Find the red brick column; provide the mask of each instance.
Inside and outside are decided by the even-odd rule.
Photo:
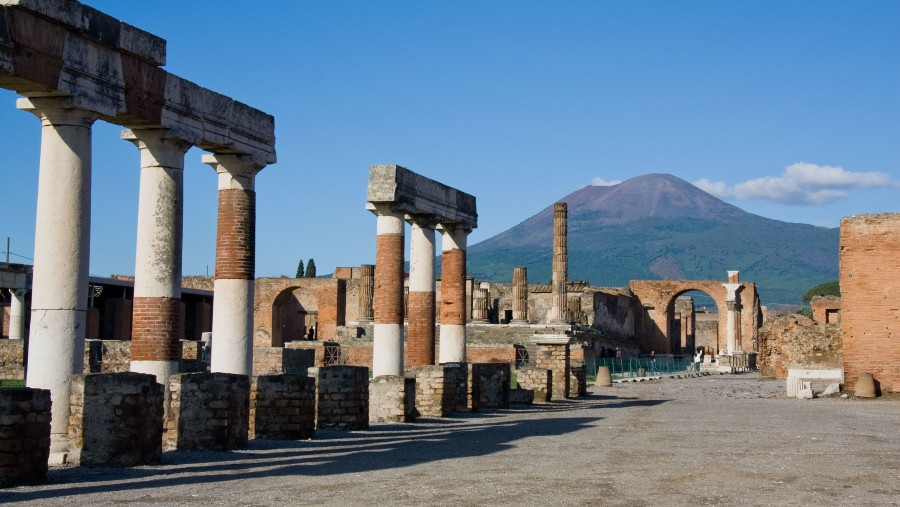
[[[439,363],[465,362],[466,318],[466,240],[470,231],[451,225],[443,224],[442,255],[440,333],[440,352]]]
[[[255,175],[263,167],[242,156],[229,154],[204,155],[203,161],[214,168],[219,176],[218,213],[211,355],[211,372],[252,375],[254,283],[255,271],[255,211],[256,203],[254,185]]]
[[[374,299],[373,376],[390,375],[403,375],[403,298],[404,260],[404,222],[401,214],[395,213],[385,208],[375,211],[377,223],[376,257]]]

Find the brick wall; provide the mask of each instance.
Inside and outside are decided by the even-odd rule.
[[[245,447],[248,439],[250,378],[243,375],[220,373],[188,373],[170,376],[165,395],[165,422],[163,440],[163,450],[188,449],[202,449],[227,450]]]
[[[814,296],[810,302],[813,318],[817,323],[824,324],[840,324],[840,315],[841,301],[840,297],[834,296]]]
[[[405,364],[409,366],[435,364],[435,311],[436,305],[434,292],[423,292],[411,291],[408,297],[408,330],[405,348]]]
[[[570,387],[569,380],[570,366],[569,345],[539,343],[537,352],[533,357],[535,367],[547,369],[553,371],[552,380],[552,399],[555,400],[567,399],[570,395]]]
[[[352,430],[363,430],[368,428],[369,420],[369,389],[368,368],[356,366],[328,366],[319,368],[313,368],[309,370],[309,376],[316,378],[316,425],[317,429],[326,428]]]
[[[518,347],[514,344],[496,345],[467,344],[466,355],[467,361],[471,363],[505,363],[514,368],[516,364],[516,353]]]
[[[135,297],[133,301],[132,340],[131,354],[133,360],[168,361],[175,361],[179,359],[180,352],[179,339],[184,333],[182,302],[177,298],[153,297]]]
[[[164,390],[153,375],[129,372],[117,373],[76,375],[72,377],[70,402],[71,406],[68,435],[72,443],[71,462],[83,466],[94,465],[135,466],[160,461],[161,454]]]
[[[848,390],[853,390],[860,373],[871,373],[883,391],[900,392],[900,261],[900,213],[850,216],[842,219],[840,229],[840,258],[841,320],[845,384]]]
[[[253,376],[288,374],[306,376],[308,368],[316,366],[315,360],[316,350],[312,348],[254,347],[253,358]]]
[[[24,388],[0,388],[0,487],[4,487],[45,481],[47,472],[50,447],[50,429],[51,409],[50,390]]]
[[[408,373],[415,376],[416,384],[415,405],[420,415],[427,417],[446,417],[456,410],[467,410],[469,392],[467,378],[467,367],[456,364],[446,365],[423,365],[407,368]]]
[[[795,314],[770,318],[759,331],[760,351],[757,359],[761,377],[768,378],[786,379],[790,368],[811,369],[821,369],[842,368],[843,360],[840,327],[820,324],[802,315]]]
[[[388,323],[403,324],[403,299],[404,253],[403,234],[379,234],[376,240],[376,259],[374,297],[374,318],[376,323]]]
[[[466,251],[457,249],[442,252],[442,267],[440,301],[440,323],[465,325],[467,312],[465,278],[465,267]]]
[[[307,377],[303,375],[267,375],[255,377],[251,386],[250,399],[249,435],[251,438],[296,440],[313,438],[315,429],[315,379]]]

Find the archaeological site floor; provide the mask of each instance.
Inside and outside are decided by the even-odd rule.
[[[166,452],[163,465],[128,469],[92,468],[52,468],[46,485],[0,490],[0,501],[40,506],[107,505],[438,505],[897,505],[900,500],[900,399],[869,400],[829,398],[805,401],[784,398],[782,382],[757,381],[753,374],[625,384],[609,388],[591,388],[589,397],[542,406],[467,414],[403,425],[379,425],[366,432],[342,433],[321,431],[311,441],[251,441],[250,448],[239,452]]]

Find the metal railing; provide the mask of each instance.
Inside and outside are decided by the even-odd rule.
[[[651,376],[690,371],[694,368],[692,358],[674,356],[668,356],[652,358],[643,357],[603,358],[594,358],[585,362],[586,371],[589,376],[596,376],[597,371],[600,366],[608,366],[613,379],[632,378],[642,376]]]

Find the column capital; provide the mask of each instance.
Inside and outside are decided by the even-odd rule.
[[[406,215],[401,211],[394,210],[390,203],[367,203],[365,208],[375,215],[381,217],[387,217],[396,218],[401,220],[405,220]]]
[[[17,297],[21,297],[25,295],[29,292],[29,289],[25,288],[10,288],[9,290],[11,294]]]
[[[44,97],[30,98],[26,97],[17,99],[16,105],[19,110],[30,112],[41,120],[43,125],[61,126],[66,125],[82,127],[89,127],[101,116],[99,113],[78,107],[70,97]]]
[[[726,301],[735,301],[737,297],[737,294],[743,286],[743,284],[737,283],[727,283],[722,285],[727,290],[726,297]]]
[[[404,220],[411,225],[425,229],[436,229],[439,223],[439,219],[431,214],[404,214]]]
[[[172,134],[169,128],[148,128],[146,129],[124,129],[120,135],[120,138],[133,144],[140,149],[151,149],[158,148],[176,150],[180,151],[182,154],[188,151],[193,145],[192,143]]]
[[[255,175],[265,167],[251,157],[245,155],[220,153],[205,154],[201,157],[203,163],[211,166],[219,176],[219,190],[235,189],[240,190],[254,190]]]

